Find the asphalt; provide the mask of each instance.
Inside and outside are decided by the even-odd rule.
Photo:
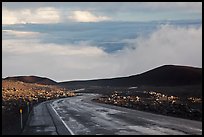
[[[93,94],[83,94],[80,96],[72,97],[68,98],[64,98],[52,101],[43,102],[34,108],[29,118],[27,125],[24,130],[22,134],[29,135],[202,135],[202,122],[184,119],[166,116],[149,113],[116,106],[92,102],[91,99],[99,95]]]
[[[31,112],[26,125],[22,134],[25,135],[57,135],[56,128],[52,118],[49,111],[47,107],[48,102],[44,102],[40,104],[33,108],[33,111]]]

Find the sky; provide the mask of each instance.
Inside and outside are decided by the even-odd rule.
[[[25,75],[33,75],[47,77],[57,81],[81,80],[118,77],[139,74],[162,65],[169,64],[202,67],[202,2],[113,2],[26,2],[2,2],[2,77]]]

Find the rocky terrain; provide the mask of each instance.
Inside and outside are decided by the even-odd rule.
[[[56,86],[50,85],[44,85],[35,83],[26,83],[21,81],[11,80],[2,80],[2,130],[3,134],[19,134],[22,130],[20,127],[20,115],[19,110],[22,109],[23,111],[23,123],[25,124],[26,121],[28,117],[30,111],[32,110],[33,106],[43,101],[60,98],[64,97],[68,97],[75,96],[75,93],[74,93],[70,91]]]

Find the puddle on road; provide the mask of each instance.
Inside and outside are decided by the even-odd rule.
[[[96,111],[101,112],[108,112],[108,110],[102,109],[96,109]]]
[[[43,130],[47,132],[48,131],[55,131],[55,127],[47,127]]]

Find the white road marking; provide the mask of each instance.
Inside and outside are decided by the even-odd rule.
[[[118,134],[191,134],[197,131],[202,132],[202,129],[194,128],[183,125],[182,121],[178,123],[176,121],[178,119],[175,119],[175,124],[172,122],[174,122],[174,118],[170,118],[162,116],[161,119],[158,114],[159,121],[156,116],[156,118],[150,118],[148,113],[147,117],[145,117],[146,111],[143,118],[143,112],[140,112],[137,117],[141,119],[142,121],[147,122],[154,123],[153,125],[149,125],[150,127],[139,126],[135,125],[130,125],[128,121],[121,121],[117,119],[114,120],[114,117],[112,117],[108,114],[121,114],[125,115],[129,113],[128,111],[124,113],[124,110],[117,109],[113,107],[112,109],[108,107],[95,104],[87,103],[85,97],[78,97],[78,98],[65,99],[64,103],[60,103],[54,102],[52,104],[53,108],[58,116],[62,113],[64,113],[64,109],[58,109],[58,107],[61,107],[67,105],[67,104],[74,107],[70,107],[70,110],[73,110],[80,113],[84,112],[86,114],[90,115],[90,123],[91,122],[95,123],[95,127],[97,127],[101,128],[106,127],[110,129],[110,130],[115,128],[113,127],[119,127],[116,129],[120,129]],[[82,130],[85,128],[84,125],[80,125],[76,120],[69,117],[69,123],[65,120],[65,123],[62,119],[64,119],[65,118],[60,117],[65,126],[68,130],[72,128],[76,135],[77,134],[89,134],[90,132],[91,131]],[[83,117],[85,115],[74,114],[76,115],[74,116],[79,116]],[[171,129],[171,126],[176,126],[175,129]],[[132,111],[136,113],[138,111],[131,110],[132,113]],[[69,114],[65,113],[67,114],[65,115],[71,115]],[[190,130],[191,131],[187,131],[185,130]],[[109,118],[113,118],[113,120],[111,119]],[[97,134],[101,134],[99,133],[97,132]],[[131,130],[133,131],[128,131]]]
[[[72,130],[68,127],[64,121],[59,115],[56,110],[51,106],[53,105],[50,105],[55,112],[56,114],[60,119],[65,126],[71,134],[71,135],[75,135]]]

